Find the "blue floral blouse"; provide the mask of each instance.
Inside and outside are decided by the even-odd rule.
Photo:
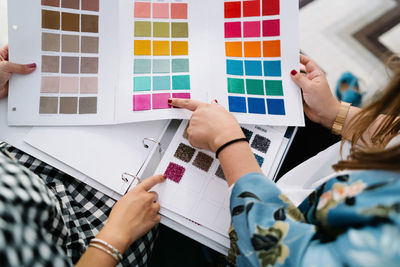
[[[400,173],[381,171],[358,171],[345,175],[341,175],[330,180],[321,186],[313,193],[297,208],[280,191],[274,183],[261,174],[257,173],[248,174],[237,181],[232,191],[231,202],[232,226],[229,233],[231,241],[231,246],[228,258],[231,263],[238,266],[394,266],[400,266]]]

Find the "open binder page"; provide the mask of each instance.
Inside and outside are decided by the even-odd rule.
[[[165,183],[156,186],[154,190],[159,193],[159,200],[162,207],[199,224],[223,236],[227,236],[228,230],[230,223],[229,200],[229,192],[225,177],[219,162],[212,153],[191,147],[187,139],[186,134],[187,121],[184,121],[179,127],[155,172],[156,173],[165,173],[167,180]],[[242,125],[242,129],[249,141],[255,156],[258,162],[265,173],[269,173],[269,171],[282,142],[284,133],[276,131],[271,128],[258,126]]]
[[[38,1],[13,0],[8,2],[9,38],[10,61],[18,63],[37,63],[37,68],[35,72],[26,76],[14,75],[10,83],[8,114],[9,125],[80,125],[113,124],[115,115],[114,108],[115,91],[117,87],[118,75],[118,70],[112,66],[118,66],[118,57],[116,53],[118,49],[118,21],[114,18],[118,17],[117,1],[104,0],[92,1],[88,4],[73,1]]]

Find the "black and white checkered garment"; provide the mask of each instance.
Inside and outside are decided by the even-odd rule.
[[[115,201],[91,187],[15,148],[3,143],[0,147],[0,206],[0,266],[47,266],[68,266],[77,262],[86,249],[91,239],[95,237],[104,225]],[[147,266],[158,232],[156,227],[143,237],[134,243],[126,252],[119,266]],[[5,155],[10,153],[19,163],[14,162]]]

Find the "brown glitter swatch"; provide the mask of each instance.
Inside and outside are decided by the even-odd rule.
[[[193,148],[182,143],[178,146],[178,147],[174,155],[177,158],[187,163],[190,162],[193,157],[196,150]]]
[[[193,163],[193,165],[206,172],[208,172],[213,162],[213,158],[205,153],[199,152],[196,157]]]
[[[218,178],[222,178],[220,179],[226,180],[226,177],[225,176],[222,168],[220,164],[215,174]]]

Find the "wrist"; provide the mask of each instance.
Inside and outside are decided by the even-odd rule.
[[[210,145],[211,151],[215,153],[218,149],[227,143],[231,141],[236,139],[245,138],[245,136],[243,132],[240,128],[229,132],[223,131],[221,131],[221,134],[220,134],[214,138],[214,142],[213,140],[211,147]]]
[[[96,237],[108,243],[118,250],[122,255],[127,250],[131,243],[131,239],[130,241],[129,235],[124,235],[122,232],[113,230],[113,228],[106,224],[100,232]]]
[[[341,102],[335,99],[333,99],[332,103],[326,108],[326,112],[320,116],[321,120],[320,124],[329,129],[331,129],[334,123],[339,112],[341,106]]]

